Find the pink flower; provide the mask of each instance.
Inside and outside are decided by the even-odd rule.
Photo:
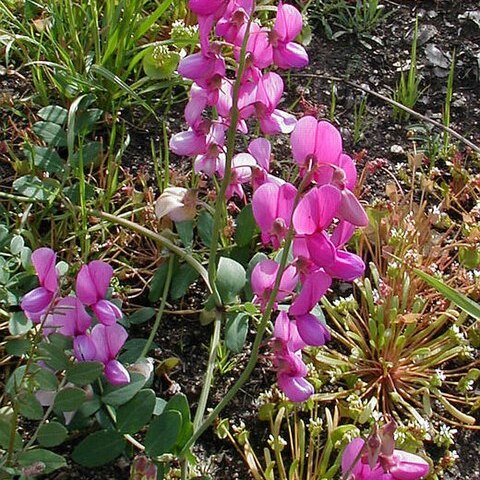
[[[223,149],[225,141],[225,126],[216,122],[212,124],[209,134],[206,137],[206,146],[204,152],[202,152],[195,158],[194,165],[194,169],[196,173],[202,172],[208,176],[212,176],[218,170],[220,162],[224,162],[224,154]]]
[[[351,471],[351,480],[418,480],[426,476],[429,471],[429,466],[427,462],[419,456],[399,450],[394,450],[392,455],[386,455],[380,452],[375,464],[372,469],[368,463],[368,454],[366,450]],[[351,467],[353,463],[365,447],[365,441],[360,438],[356,438],[348,444],[343,453],[342,458],[342,472],[345,474]]]
[[[21,303],[21,307],[24,311],[26,316],[34,322],[39,323],[56,296],[58,288],[58,278],[55,266],[56,258],[55,252],[49,248],[39,248],[32,253],[31,260],[37,274],[40,286],[31,291],[24,296]]]
[[[252,204],[253,214],[257,224],[260,228],[262,241],[265,244],[271,243],[274,249],[278,249],[286,235],[290,224],[294,202],[297,192],[296,188],[292,184],[288,183],[281,185],[273,183],[265,183],[256,190],[252,198]]]
[[[160,219],[167,215],[173,222],[181,222],[191,220],[195,217],[197,198],[196,192],[182,187],[167,187],[162,193],[155,203],[155,215]]]
[[[255,160],[250,154],[241,153],[233,157],[232,161],[230,182],[226,191],[226,198],[227,200],[236,195],[240,198],[244,198],[244,193],[242,185],[251,181],[252,175],[252,169],[257,165]],[[218,172],[220,177],[223,178],[225,173],[225,164],[222,160],[219,164]]]
[[[271,296],[279,268],[279,264],[272,260],[264,260],[255,265],[251,275],[251,282],[252,290],[255,296],[253,301],[260,304],[262,311],[266,306]],[[279,289],[275,301],[279,301],[283,300],[292,293],[297,283],[297,279],[295,267],[291,265],[284,270],[280,283]]]
[[[206,50],[184,57],[180,62],[178,68],[178,73],[184,77],[192,80],[201,87],[209,90],[216,86],[219,87],[221,79],[225,76],[226,71],[225,60],[220,54],[220,48],[218,44],[214,44]]]
[[[110,383],[117,385],[128,383],[130,379],[129,373],[121,363],[115,358],[123,346],[129,335],[124,328],[118,324],[107,326],[98,323],[92,330],[90,335],[90,339],[95,349],[95,353],[94,360],[101,362],[105,365],[105,376]]]
[[[281,311],[277,317],[274,329],[274,338],[273,349],[274,357],[273,361],[274,365],[277,369],[277,380],[279,388],[284,392],[291,401],[300,402],[307,400],[314,392],[313,386],[305,379],[308,372],[307,368],[302,359],[301,354],[301,350],[305,345],[299,335],[296,324],[290,320],[286,312]]]
[[[277,10],[277,15],[274,27],[270,33],[269,37],[271,46],[273,50],[273,61],[279,67],[284,69],[293,68],[300,68],[306,66],[310,60],[303,46],[292,41],[301,33],[303,25],[302,15],[296,8],[291,5],[284,5],[281,1]]]
[[[77,298],[84,304],[90,306],[100,322],[106,325],[112,325],[123,316],[119,308],[111,302],[105,299],[108,287],[113,274],[113,270],[111,266],[102,261],[91,261],[88,265],[84,265],[80,270],[77,276],[76,289]]]
[[[276,108],[283,94],[284,86],[282,78],[277,74],[273,72],[268,72],[259,79],[256,89],[255,104],[255,113],[263,133],[271,135],[281,133],[289,134],[293,131],[297,122],[294,116],[286,112],[279,110]]]
[[[224,38],[228,43],[236,44],[239,40],[241,43],[241,38],[239,34],[242,28],[246,23],[253,10],[254,2],[253,0],[234,0],[229,2],[229,3],[222,18],[218,22],[216,26],[216,34],[219,36]]]
[[[338,210],[338,216],[357,226],[366,226],[368,222],[368,217],[352,191],[356,182],[356,170],[352,160],[349,156],[342,153],[342,140],[340,134],[336,128],[328,122],[324,121],[317,122],[314,117],[306,116],[299,120],[291,136],[292,153],[295,161],[305,170],[310,167],[313,169],[315,182],[320,185],[332,183],[341,193],[341,203]]]
[[[211,129],[212,125],[212,122],[205,120],[198,120],[189,130],[173,135],[170,140],[169,145],[172,152],[181,156],[193,156],[205,153],[207,145],[207,135]]]
[[[209,46],[209,35],[215,22],[222,17],[226,10],[230,0],[189,0],[189,7],[193,12],[197,14],[200,33],[200,41],[202,50],[206,51]]]
[[[54,332],[59,333],[65,336],[73,337],[85,334],[93,321],[86,311],[84,306],[78,298],[72,297],[67,297],[59,300],[56,304],[51,315],[48,315],[44,325],[44,334],[47,335]]]

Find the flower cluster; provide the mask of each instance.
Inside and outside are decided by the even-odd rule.
[[[273,347],[278,376],[278,384],[290,399],[297,402],[306,400],[313,392],[313,386],[306,380],[307,368],[302,359],[301,351],[304,346],[320,346],[330,339],[328,331],[312,312],[335,278],[350,281],[362,275],[365,267],[363,261],[356,255],[342,249],[352,235],[356,226],[365,226],[368,222],[366,214],[352,191],[356,182],[356,168],[351,158],[343,153],[340,133],[329,123],[304,116],[297,124],[291,136],[292,153],[303,178],[302,184],[306,193],[298,192],[294,184],[268,181],[255,190],[252,200],[253,215],[261,230],[262,242],[278,250],[291,226],[294,230],[293,247],[293,259],[284,271],[276,298],[277,302],[292,296],[292,302],[287,312],[283,310],[278,315],[275,323]],[[266,260],[257,264],[253,270],[251,282],[256,301],[264,309],[272,292],[279,265],[272,260]]]
[[[193,81],[189,101],[185,109],[185,119],[189,127],[187,131],[176,134],[171,138],[170,147],[173,152],[179,155],[194,157],[194,172],[210,176],[217,175],[222,178],[225,173],[225,135],[230,124],[235,80],[228,78],[224,50],[232,52],[235,60],[239,60],[244,39],[247,35],[245,65],[240,81],[237,107],[239,111],[237,128],[241,132],[248,133],[247,120],[253,117],[258,121],[262,132],[266,134],[291,133],[297,123],[294,116],[277,108],[285,88],[282,78],[275,71],[261,72],[274,65],[282,69],[305,66],[308,62],[308,57],[303,47],[293,41],[299,34],[302,28],[302,17],[299,11],[290,5],[279,4],[275,21],[271,29],[266,28],[253,21],[254,0],[189,0],[190,9],[198,16],[201,44],[201,51],[181,59],[178,69],[179,74]],[[227,191],[228,198],[234,195],[243,196],[242,184],[252,181],[257,184],[269,176],[270,145],[267,140],[257,139],[251,143],[248,153],[239,154],[233,158],[231,183]],[[215,108],[217,118],[213,120],[204,117],[207,108]],[[215,41],[210,41],[213,30],[217,37]],[[238,76],[238,69],[234,74]]]
[[[395,449],[394,433],[397,425],[391,420],[378,431],[376,429],[366,442],[360,438],[353,439],[344,450],[342,458],[342,471],[344,475],[349,475],[347,480],[418,480],[429,474],[429,465],[425,460],[417,455],[400,450]]]
[[[35,323],[41,323],[43,327],[43,334],[47,336],[55,332],[73,338],[74,355],[78,361],[99,361],[105,365],[104,373],[109,382],[116,385],[130,382],[129,373],[116,357],[126,340],[128,335],[125,329],[116,321],[122,318],[122,313],[118,307],[106,298],[108,287],[113,274],[113,269],[103,261],[93,261],[81,268],[77,276],[75,296],[60,297],[60,292],[58,274],[56,268],[56,253],[48,248],[39,248],[32,253],[32,263],[37,273],[40,286],[25,295],[22,300],[21,307],[27,317]],[[93,320],[92,313],[98,322],[92,327]]]
[[[178,69],[179,74],[193,81],[185,114],[188,130],[174,135],[170,141],[170,148],[175,154],[194,157],[194,171],[199,174],[224,178],[229,167],[227,197],[244,197],[243,184],[250,183],[253,190],[252,206],[255,219],[261,230],[262,243],[271,245],[276,250],[281,247],[290,227],[294,227],[293,259],[283,274],[276,302],[294,298],[288,312],[283,309],[276,319],[274,338],[274,363],[277,369],[279,386],[292,401],[303,401],[313,393],[313,386],[306,380],[307,368],[302,359],[301,350],[307,345],[323,345],[329,338],[328,331],[312,312],[335,278],[351,281],[363,273],[364,265],[361,259],[343,248],[357,226],[365,226],[368,222],[366,214],[353,192],[357,176],[354,162],[343,150],[341,137],[337,129],[329,123],[307,115],[298,121],[293,115],[277,108],[283,95],[284,85],[281,76],[274,69],[300,68],[307,65],[308,57],[304,48],[294,41],[302,29],[302,15],[295,7],[280,2],[272,28],[263,27],[254,16],[254,0],[190,0],[189,7],[198,17],[201,50],[181,60]],[[251,141],[246,152],[231,157],[231,164],[227,166],[226,132],[230,127],[247,134],[250,120],[254,118],[263,134],[291,134],[292,156],[303,179],[301,190],[270,173],[271,144],[261,137]],[[258,263],[252,273],[251,284],[256,300],[264,311],[273,290],[279,266],[273,259]],[[157,205],[157,211],[174,219],[193,213],[187,211],[190,202],[185,191],[165,194]],[[232,52],[236,63],[235,80],[229,79],[224,52]],[[214,120],[207,118],[205,114],[211,108],[215,110]]]

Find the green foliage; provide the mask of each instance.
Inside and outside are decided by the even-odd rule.
[[[402,69],[399,81],[394,92],[394,100],[406,107],[413,109],[423,92],[420,88],[421,82],[421,77],[418,73],[417,66],[417,48],[418,26],[418,19],[416,19],[415,28],[411,48],[410,63],[407,76]],[[393,108],[394,118],[404,122],[410,118],[410,114],[398,107],[394,106]]]
[[[73,451],[72,456],[73,460],[83,466],[88,467],[96,467],[108,463],[116,458],[123,452],[126,443],[122,435],[118,432],[111,430],[102,430],[89,435],[77,445]]]

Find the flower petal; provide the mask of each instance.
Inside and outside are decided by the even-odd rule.
[[[56,258],[55,252],[49,248],[39,248],[34,251],[31,256],[31,260],[39,278],[39,282],[42,287],[44,287],[51,292],[55,292],[58,287],[58,280],[55,266]]]

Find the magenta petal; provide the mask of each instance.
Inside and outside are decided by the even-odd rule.
[[[343,153],[339,158],[339,167],[344,171],[346,178],[346,188],[353,191],[355,187],[357,179],[357,173],[355,164],[351,157]]]
[[[276,319],[274,326],[273,336],[286,344],[290,338],[290,320],[286,311],[280,311]]]
[[[281,77],[274,72],[269,72],[264,75],[259,83],[257,91],[256,100],[266,106],[269,112],[273,112],[280,101],[284,90],[284,83]]]
[[[334,278],[338,278],[347,281],[351,281],[362,276],[365,270],[365,265],[362,259],[358,256],[352,253],[340,250],[337,250],[335,260],[333,263],[325,267],[326,272]]]
[[[276,276],[279,268],[279,264],[272,260],[263,260],[255,265],[251,275],[251,285],[253,293],[260,298],[267,289],[271,289],[275,281]]]
[[[110,358],[114,358],[119,352],[125,343],[128,337],[128,334],[124,327],[118,324],[117,324],[106,327],[106,336]]]
[[[109,301],[103,299],[94,304],[92,308],[99,322],[105,325],[112,325],[116,323],[117,319],[122,318],[122,313],[120,309],[116,305]]]
[[[184,77],[188,78],[195,81],[202,77],[202,73],[211,68],[210,63],[210,59],[204,55],[200,52],[184,57],[180,62],[178,68],[178,73]]]
[[[335,247],[331,242],[327,235],[323,232],[320,232],[306,237],[307,246],[309,253],[309,257],[317,266],[322,267],[330,266],[335,261],[336,255],[336,251]]]
[[[75,357],[76,357],[78,361],[91,361],[97,358],[97,354],[95,344],[92,339],[89,335],[81,335],[75,337],[73,343]]]
[[[279,290],[277,296],[277,300],[282,300],[292,293],[296,286],[298,282],[297,274],[296,269],[293,265],[288,265],[284,271],[280,283]]]
[[[277,9],[277,14],[274,26],[274,30],[278,35],[282,41],[287,42],[294,40],[300,33],[303,27],[303,21],[301,13],[293,6],[280,2]]]
[[[277,46],[279,47],[273,50],[273,61],[278,67],[283,69],[298,68],[302,68],[309,64],[309,57],[304,47],[298,43],[292,42],[291,42]]]
[[[91,325],[91,318],[86,311],[84,306],[78,298],[72,297],[67,297],[60,300],[56,305],[52,315],[53,319],[53,325],[59,328],[58,333],[67,336],[75,336],[84,334]]]
[[[265,28],[260,28],[257,24],[253,23],[251,27],[250,34],[247,47],[247,51],[253,56],[253,62],[256,67],[260,69],[264,69],[270,66],[273,60],[273,52],[269,41],[268,32]]]
[[[357,198],[350,190],[344,189],[342,192],[342,197],[340,206],[339,211],[339,216],[343,219],[357,226],[363,227],[368,225],[369,221],[366,213]]]
[[[109,383],[113,385],[119,385],[128,384],[130,381],[130,377],[129,373],[123,365],[117,360],[111,360],[106,364],[104,372],[105,376]]]
[[[396,461],[396,464],[390,468],[390,472],[395,480],[417,480],[429,474],[429,464],[422,458],[420,456],[399,450],[394,450],[394,457]]]
[[[341,464],[342,468],[342,473],[346,474],[351,467],[353,463],[356,459],[362,449],[363,449],[365,442],[362,438],[355,438],[346,446],[343,452]],[[361,462],[358,462],[353,469],[351,473],[354,475],[358,474],[361,467]]]
[[[310,314],[296,316],[296,322],[298,332],[301,338],[307,345],[314,346],[322,346],[330,339],[330,335],[325,325],[318,320],[314,315]]]
[[[76,296],[83,304],[87,305],[91,305],[97,302],[98,298],[97,291],[95,287],[94,280],[92,279],[88,265],[83,265],[77,275],[76,282]]]
[[[39,278],[40,285],[52,292],[56,291],[58,287],[58,280],[55,266],[56,258],[56,253],[51,249],[46,247],[37,249],[32,253],[31,260]]]
[[[201,119],[202,113],[205,108],[207,104],[208,98],[208,92],[194,83],[191,88],[190,93],[190,99],[185,108],[184,114],[187,124],[192,127]]]
[[[189,0],[188,5],[191,10],[198,15],[209,15],[214,13],[218,13],[219,9],[221,11],[222,7],[227,3],[226,0]]]
[[[315,150],[315,144],[317,121],[313,116],[305,116],[298,121],[292,134],[290,140],[291,142],[293,159],[300,165],[304,165],[308,157],[314,154]]]
[[[307,314],[315,307],[321,298],[326,292],[330,286],[332,281],[330,276],[322,271],[317,271],[307,276],[299,294],[289,309],[289,314],[295,316]]]
[[[269,135],[273,135],[281,133],[286,134],[290,134],[294,129],[297,122],[295,116],[281,110],[275,109],[270,116],[266,116],[262,117],[259,121],[261,130],[265,134]]]
[[[172,136],[169,143],[170,150],[174,153],[181,156],[192,156],[201,154],[206,151],[206,136],[197,134],[191,130],[181,132]]]
[[[262,138],[257,138],[250,143],[248,149],[249,153],[254,157],[260,167],[262,167],[265,171],[269,172],[270,161],[271,155],[271,146],[270,142],[266,139]]]
[[[41,317],[47,310],[55,295],[55,293],[43,287],[39,287],[27,293],[23,298],[21,302],[21,309],[25,312],[26,316],[34,322],[38,323],[40,321]]]
[[[280,187],[273,183],[267,183],[260,186],[255,192],[252,198],[252,208],[254,217],[257,224],[263,232],[264,231],[269,232],[277,216],[277,206]]]
[[[278,384],[279,388],[283,391],[290,400],[294,402],[303,402],[309,399],[314,392],[314,388],[305,378],[301,377],[291,377],[287,375],[283,374],[278,374]]]
[[[320,121],[316,129],[316,138],[315,153],[318,159],[322,163],[337,165],[339,157],[342,153],[342,141],[341,136],[337,128],[334,127],[330,122],[324,121]]]
[[[333,244],[337,247],[341,247],[350,240],[352,236],[355,229],[355,226],[350,223],[346,221],[341,220],[333,232],[331,236],[331,240]]]

